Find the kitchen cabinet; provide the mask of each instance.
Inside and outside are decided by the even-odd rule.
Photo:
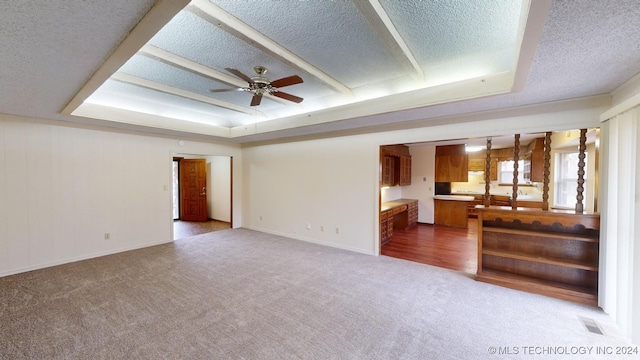
[[[382,171],[381,180],[381,186],[396,186],[396,158],[392,156],[387,155],[383,155],[381,162]]]
[[[479,152],[470,154],[468,158],[468,171],[486,171],[486,154],[483,150],[483,152]],[[490,181],[498,181],[498,162],[499,160],[496,154],[495,155],[496,151],[492,151],[490,161]],[[512,149],[511,151],[511,157],[512,155]]]
[[[381,186],[404,186],[411,185],[411,175],[412,171],[411,158],[408,147],[404,145],[392,145],[388,146],[381,146],[380,155],[381,153]]]
[[[476,194],[472,194],[474,195],[469,195],[474,197],[474,200],[470,201],[468,204],[468,217],[471,218],[477,218],[476,204],[477,205],[483,205],[484,200],[484,195]]]
[[[400,174],[398,182],[398,186],[404,186],[411,185],[411,174],[412,170],[411,163],[411,156],[407,155],[400,155],[399,162],[400,160]]]
[[[496,206],[510,206],[512,205],[511,198],[510,196],[502,195],[490,195],[490,201],[491,205]]]
[[[380,219],[380,241],[381,245],[392,239],[394,229],[405,230],[409,229],[416,225],[418,221],[418,200],[412,199],[397,199],[399,200],[389,201],[381,204]]]
[[[380,213],[380,243],[383,244],[391,240],[393,233],[393,213],[391,210],[387,210]]]
[[[497,181],[498,179],[498,159],[494,158],[491,158],[490,161],[490,181]]]
[[[544,138],[537,138],[528,145],[524,158],[524,167],[523,174],[525,180],[533,182],[542,182],[544,177]]]
[[[450,195],[436,195],[434,198],[434,224],[452,227],[463,228],[468,228],[468,208],[470,202],[474,201],[474,196]]]
[[[478,207],[478,261],[477,280],[520,290],[546,295],[590,305],[597,307],[599,250],[599,214],[582,214],[566,211],[543,211],[539,209],[511,209],[488,207]]]
[[[468,171],[485,171],[486,163],[486,159],[478,158],[469,158],[468,161]]]
[[[465,149],[465,144],[457,145],[436,146],[435,165],[435,182],[468,182],[468,156]]]

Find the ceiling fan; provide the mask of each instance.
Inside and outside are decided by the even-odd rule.
[[[254,66],[253,69],[258,76],[249,77],[236,69],[230,68],[226,68],[227,71],[248,82],[248,86],[236,90],[251,92],[253,95],[250,106],[258,106],[260,103],[263,95],[266,94],[272,95],[292,102],[299,103],[303,101],[303,98],[287,93],[280,91],[279,88],[296,84],[303,83],[302,77],[295,75],[272,81],[271,81],[264,75],[267,73],[267,69],[262,66]],[[221,89],[212,89],[211,92],[233,91],[231,90]]]

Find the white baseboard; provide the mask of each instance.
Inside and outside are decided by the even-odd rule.
[[[358,248],[343,245],[334,243],[321,241],[316,239],[299,236],[291,235],[293,234],[279,232],[252,226],[244,226],[241,228],[257,231],[289,238],[294,240],[298,240],[316,244],[331,247],[355,252],[368,255],[376,255],[373,251],[369,251]]]
[[[3,277],[17,274],[51,267],[100,257],[147,247],[173,242],[173,240],[168,241],[153,242],[120,248],[107,251],[83,255],[80,256],[62,259],[51,262],[36,264],[25,267],[15,269],[11,269],[0,272],[0,277]]]

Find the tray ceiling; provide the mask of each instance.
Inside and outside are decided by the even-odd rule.
[[[128,39],[139,45],[139,50],[126,59],[116,51],[112,57],[120,57],[117,70],[80,94],[65,110],[73,115],[228,137],[242,136],[259,132],[342,120],[351,117],[398,110],[511,91],[529,8],[528,1],[487,0],[468,2],[453,0],[435,2],[378,0],[357,1],[255,1],[194,0],[181,9],[149,39],[145,38],[146,29],[159,25],[141,22]],[[303,83],[281,88],[285,92],[304,98],[299,104],[265,94],[260,106],[250,106],[252,94],[245,91],[233,91],[248,85],[228,69],[236,69],[249,77],[256,75],[251,68],[258,65],[264,66],[271,81],[293,75],[302,77]]]
[[[640,29],[637,25],[640,9],[636,1],[492,0],[393,1],[389,0],[328,1],[188,0],[34,1],[0,1],[0,61],[0,114],[219,141],[244,143],[302,136],[323,136],[428,126],[457,121],[474,121],[488,111],[506,109],[525,111],[532,105],[576,99],[582,104],[596,94],[598,101],[606,102],[611,93],[640,72]],[[267,76],[272,80],[298,74],[304,82],[281,89],[305,100],[299,104],[266,95],[260,106],[249,106],[252,94],[238,91],[213,92],[209,90],[236,89],[248,85],[228,68],[250,75],[257,64],[268,68]]]

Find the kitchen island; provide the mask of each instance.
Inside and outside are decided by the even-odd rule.
[[[474,196],[454,195],[436,195],[434,198],[434,225],[440,225],[461,228],[468,228],[468,203],[475,200]]]

